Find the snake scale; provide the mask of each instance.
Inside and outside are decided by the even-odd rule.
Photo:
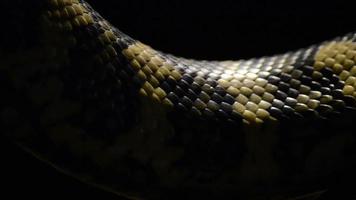
[[[164,199],[186,199],[208,197],[259,199],[285,198],[308,191],[321,190],[320,184],[341,173],[351,173],[354,168],[356,155],[354,129],[356,102],[356,34],[352,33],[296,51],[274,56],[234,61],[200,61],[178,57],[160,52],[124,34],[103,18],[85,0],[46,0],[43,6],[41,49],[37,51],[36,60],[30,62],[26,58],[1,69],[7,76],[10,87],[14,94],[9,94],[9,103],[2,108],[2,120],[8,134],[25,147],[57,167],[87,182],[91,182],[131,198]]]

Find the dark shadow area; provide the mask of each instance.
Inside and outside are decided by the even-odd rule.
[[[185,1],[143,0],[139,1],[123,0],[119,1],[109,0],[91,1],[92,6],[96,9],[115,26],[132,37],[163,51],[185,57],[211,60],[240,59],[270,55],[300,48],[345,34],[356,30],[355,9],[355,4],[347,4],[343,2],[338,2],[319,4],[313,4],[309,2],[293,1],[278,2],[262,1],[258,2],[250,1]],[[63,175],[27,154],[7,140],[0,139],[0,150],[1,164],[0,171],[0,182],[2,186],[2,196],[8,196],[12,199],[27,197],[42,199],[86,198],[99,199],[122,199],[114,195],[86,185],[69,177]],[[36,32],[39,31],[37,24],[39,17],[40,8],[35,1],[8,0],[1,1],[0,5],[5,11],[1,13],[3,21],[1,26],[0,53],[4,53],[30,48],[35,45],[38,40]],[[335,180],[335,188],[324,194],[320,199],[355,199],[354,183],[345,184],[346,180]],[[350,180],[354,180],[351,176]]]

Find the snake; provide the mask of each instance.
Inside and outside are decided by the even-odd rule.
[[[323,189],[316,183],[325,182],[343,173],[351,174],[355,166],[355,142],[354,129],[356,105],[356,33],[351,33],[301,49],[278,55],[242,60],[213,61],[189,59],[162,52],[128,36],[107,21],[84,0],[47,0],[43,2],[41,48],[17,63],[4,68],[13,94],[8,96],[10,103],[2,108],[3,123],[8,133],[24,148],[66,173],[132,199],[186,199],[208,197],[227,197],[252,199],[279,198],[298,194],[306,188],[311,191]]]

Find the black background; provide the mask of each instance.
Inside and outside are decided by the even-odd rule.
[[[90,2],[96,9],[113,24],[129,35],[160,50],[182,56],[203,59],[236,59],[275,54],[300,48],[356,30],[356,8],[355,3],[328,1],[321,2],[291,1],[280,2],[262,1],[193,1],[123,0],[117,1],[102,0]],[[33,158],[14,146],[7,139],[1,139],[0,148],[1,168],[0,172],[1,194],[5,196],[10,195],[5,199],[13,199],[23,197],[42,199],[84,198],[105,199],[111,199],[115,196],[80,183],[59,173]],[[1,28],[1,48],[11,51],[18,47],[25,48],[36,44],[36,22],[38,10],[30,1],[23,1],[2,1],[2,7],[5,13]],[[21,37],[22,44],[15,43]],[[340,191],[341,196],[346,195],[345,191]],[[20,2],[16,7],[14,2]],[[332,195],[328,199],[334,199]]]

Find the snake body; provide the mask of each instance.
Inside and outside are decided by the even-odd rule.
[[[47,0],[44,18],[48,52],[45,67],[25,69],[20,74],[16,74],[13,82],[24,99],[31,103],[31,109],[14,106],[10,108],[18,112],[28,134],[20,134],[17,139],[58,166],[80,176],[89,177],[94,182],[138,197],[156,198],[155,191],[159,191],[160,197],[174,198],[231,195],[251,198],[266,195],[285,195],[299,187],[313,188],[316,182],[325,180],[338,172],[351,170],[354,163],[355,149],[354,127],[356,100],[356,33],[350,34],[296,51],[274,56],[235,61],[200,61],[178,57],[160,52],[124,34],[103,18],[85,0]],[[16,129],[11,134],[25,131]],[[27,83],[20,83],[22,78],[26,79]]]

